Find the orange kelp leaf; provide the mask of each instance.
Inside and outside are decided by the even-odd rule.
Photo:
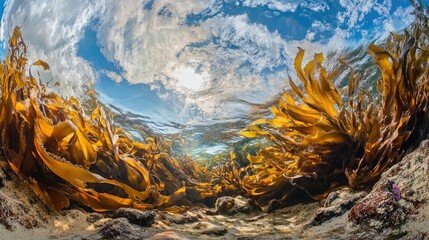
[[[393,67],[390,61],[394,59],[393,58],[390,53],[380,48],[373,44],[368,47],[368,52],[379,67],[382,72],[382,77],[383,81],[381,85],[381,89],[384,98],[390,101],[395,98],[391,95],[396,87],[396,81],[393,77]],[[390,108],[391,104],[386,104],[386,106]],[[386,111],[390,111],[390,109],[383,109]]]
[[[319,145],[328,144],[341,144],[348,143],[349,137],[347,133],[333,132],[328,132],[330,133],[325,133],[317,134],[313,136],[305,137],[302,142],[302,144],[321,144]]]
[[[81,132],[82,131],[77,130],[76,133],[75,133],[78,139],[78,141],[80,144],[80,149],[84,155],[85,159],[87,159],[89,163],[93,163],[95,161],[96,157],[96,153],[94,149],[90,143],[87,139]]]
[[[99,212],[103,212],[115,210],[122,207],[132,207],[137,208],[137,205],[133,199],[127,198],[123,198],[107,193],[99,193],[91,189],[86,189],[84,190],[80,190],[74,193],[73,198]],[[144,205],[144,207],[142,206],[139,208],[146,209],[150,209],[150,205]]]
[[[45,202],[46,202],[51,206],[57,211],[60,211],[65,208],[69,206],[69,199],[60,192],[56,190],[51,188],[47,188],[46,190],[43,190],[39,185],[35,179],[30,179],[30,183],[32,187],[34,192],[38,195],[43,198]]]
[[[69,200],[64,194],[57,190],[48,188],[46,191],[50,198],[50,200],[55,209],[55,210],[60,211],[65,208],[69,206]]]
[[[307,109],[297,106],[288,105],[287,112],[291,119],[295,121],[299,121],[304,122],[310,124],[314,124],[320,121],[321,117],[320,113],[313,110]]]
[[[98,182],[101,183],[109,184],[120,187],[128,194],[131,199],[137,199],[144,200],[148,197],[151,192],[151,190],[149,187],[149,185],[144,189],[141,191],[135,189],[131,187],[124,183],[113,180],[106,180],[108,179]]]
[[[15,110],[19,113],[20,113],[23,118],[24,116],[24,119],[28,122],[30,122],[30,119],[28,114],[28,110],[26,106],[21,102],[17,102],[15,106]]]
[[[10,40],[11,46],[13,47],[17,47],[18,45],[18,43],[17,42],[19,38],[22,38],[21,28],[17,26],[14,29],[12,36]]]
[[[61,122],[53,127],[53,129],[52,133],[48,136],[50,137],[57,138],[55,139],[61,140],[65,137],[73,133],[77,130],[76,126],[71,121],[67,120],[62,122]]]
[[[290,85],[293,91],[298,97],[302,99],[304,98],[304,94],[303,94],[292,80],[290,77],[291,76],[288,76],[289,82]]]
[[[159,208],[174,211],[186,210],[187,205],[202,201],[206,197],[218,197],[225,194],[241,194],[248,195],[263,203],[275,197],[283,201],[298,187],[305,190],[310,194],[326,191],[332,186],[341,185],[346,177],[351,186],[360,186],[378,177],[382,171],[398,160],[409,144],[408,140],[424,129],[424,123],[429,122],[428,110],[429,80],[426,60],[416,60],[418,52],[427,52],[428,37],[422,33],[423,39],[409,49],[409,53],[403,55],[404,42],[393,44],[389,51],[370,46],[369,51],[383,74],[376,103],[372,104],[371,99],[357,92],[358,80],[351,77],[349,89],[358,95],[349,98],[346,106],[340,99],[340,91],[334,84],[338,70],[329,72],[322,66],[323,56],[319,53],[302,69],[304,50],[300,49],[294,62],[295,69],[303,87],[290,82],[292,91],[284,93],[276,106],[272,108],[273,119],[255,121],[241,133],[248,137],[265,137],[255,155],[247,158],[234,156],[218,159],[213,168],[197,166],[195,162],[173,157],[170,150],[171,144],[165,142],[159,137],[147,137],[143,143],[135,143],[128,134],[114,126],[112,116],[106,113],[93,95],[90,103],[97,106],[89,118],[85,115],[77,99],[66,100],[54,93],[47,93],[47,88],[31,76],[25,76],[25,45],[19,33],[10,41],[11,55],[0,66],[1,89],[0,116],[1,142],[13,170],[24,180],[36,179],[48,202],[53,200],[59,204],[54,208],[61,209],[70,198],[88,206],[97,211],[108,211],[123,207],[143,209]],[[403,77],[407,75],[415,87],[407,88]],[[241,161],[248,167],[240,168]],[[428,54],[422,54],[422,58],[427,58]],[[409,41],[407,36],[401,41]],[[407,74],[401,74],[403,68]]]
[[[58,176],[62,178],[72,184],[78,187],[84,188],[86,183],[96,183],[105,179],[100,176],[92,173],[80,167],[75,166],[63,161],[55,159],[52,155],[48,154],[45,149],[42,148],[42,143],[38,137],[35,137],[34,142],[35,147],[37,152],[43,161],[50,170]],[[36,135],[38,132],[36,128]]]
[[[267,135],[268,135],[268,133],[260,131],[241,131],[240,134],[241,135],[248,138],[253,138],[262,136]]]
[[[302,62],[304,55],[304,51],[302,48],[298,48],[299,50],[297,55],[295,58],[294,63],[294,67],[296,71],[296,73],[298,77],[304,85],[305,88],[307,88],[308,82],[306,77],[303,71],[301,65],[302,67]]]
[[[13,75],[15,79],[14,79],[17,86],[17,88],[22,88],[24,86],[24,82],[21,80],[21,76],[19,74],[15,74]]]
[[[94,95],[97,93],[93,90],[89,90],[85,93],[87,94],[90,95]]]
[[[49,65],[45,62],[41,60],[37,60],[37,61],[33,63],[33,65],[38,66],[44,67],[43,68],[43,70],[49,70]]]

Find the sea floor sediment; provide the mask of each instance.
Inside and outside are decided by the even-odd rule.
[[[56,212],[47,207],[33,192],[29,186],[24,185],[14,176],[1,171],[0,206],[0,239],[71,239],[75,240],[90,239],[334,239],[426,239],[429,235],[429,191],[426,187],[429,183],[429,140],[426,140],[414,151],[409,154],[400,162],[384,173],[372,189],[358,191],[346,188],[331,192],[323,203],[313,202],[296,204],[267,213],[265,208],[257,209],[247,207],[248,201],[243,197],[227,197],[224,202],[233,201],[228,212],[223,210],[220,200],[215,208],[197,206],[182,214],[175,214],[163,211],[153,210],[144,211],[123,208],[113,212],[101,213],[90,212],[76,204],[60,212]]]

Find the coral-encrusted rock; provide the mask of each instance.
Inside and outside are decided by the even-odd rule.
[[[400,205],[397,197],[395,197],[395,194],[392,190],[396,183],[388,180],[383,179],[376,185],[371,193],[364,199],[354,206],[351,210],[349,214],[350,219],[357,223],[369,223],[376,228],[384,228],[388,226],[394,226],[402,224],[405,221],[407,209]],[[378,222],[369,222],[375,220]]]
[[[113,214],[113,218],[127,218],[130,223],[138,225],[143,227],[147,227],[150,226],[155,223],[155,219],[156,215],[153,211],[142,211],[137,209],[125,208],[120,208]]]
[[[310,225],[319,225],[324,222],[329,220],[334,217],[340,216],[352,208],[357,201],[362,198],[366,195],[366,191],[356,191],[348,188],[344,188],[336,191],[331,192],[323,203],[322,207],[317,210],[313,219]]]
[[[411,217],[411,218],[421,210],[427,209],[429,204],[429,139],[421,143],[420,147],[408,155],[400,162],[384,173],[379,181],[368,195],[354,206],[349,213],[349,220],[359,224],[367,224],[375,228],[379,229],[396,226],[401,224]],[[429,224],[429,218],[424,220]]]
[[[242,196],[238,196],[234,198],[229,196],[224,196],[226,197],[221,197],[216,200],[216,202],[215,206],[216,210],[215,210],[217,214],[229,215],[233,215],[239,213],[247,213],[245,214],[255,211],[259,211],[261,210],[254,200],[245,198]]]

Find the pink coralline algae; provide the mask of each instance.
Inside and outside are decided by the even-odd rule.
[[[393,194],[396,201],[399,201],[401,198],[401,192],[399,187],[396,183],[392,182],[391,185],[391,191]]]
[[[368,223],[374,220],[380,222],[379,227],[383,228],[387,226],[392,226],[400,224],[404,221],[406,217],[405,213],[398,202],[400,198],[400,193],[399,188],[396,184],[389,180],[385,180],[380,182],[375,185],[373,191],[355,205],[351,210],[349,214],[349,219],[356,223]]]

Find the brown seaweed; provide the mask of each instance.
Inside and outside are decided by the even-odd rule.
[[[300,49],[295,59],[294,65],[301,87],[289,78],[291,92],[284,92],[277,106],[272,107],[273,118],[256,120],[240,133],[247,137],[265,137],[272,145],[262,149],[254,156],[247,156],[251,164],[245,171],[252,172],[242,179],[242,184],[247,193],[256,197],[283,191],[282,189],[298,186],[307,190],[316,185],[319,193],[347,184],[357,189],[375,181],[386,168],[399,161],[412,142],[427,129],[429,100],[428,50],[427,17],[426,21],[414,24],[412,34],[405,32],[404,36],[393,35],[388,45],[392,51],[385,50],[373,44],[368,47],[368,51],[381,73],[381,78],[378,82],[378,96],[371,96],[365,91],[359,91],[360,76],[350,67],[350,76],[347,90],[340,90],[333,82],[339,71],[328,72],[323,66],[323,54],[318,54],[302,68],[304,50]],[[283,193],[282,198],[288,197]],[[347,99],[344,103],[343,98]]]
[[[161,139],[150,137],[143,143],[133,141],[122,129],[114,127],[112,119],[99,106],[87,117],[85,116],[79,103],[75,98],[65,99],[54,93],[50,93],[31,75],[31,66],[28,75],[25,74],[27,48],[22,39],[20,28],[16,27],[10,41],[9,54],[0,69],[1,82],[0,123],[2,147],[11,170],[24,180],[30,183],[34,190],[48,203],[58,210],[68,206],[70,199],[82,203],[97,211],[106,211],[124,207],[143,209],[158,208],[173,211],[181,211],[191,204],[185,194],[195,188],[198,194],[191,199],[197,200],[210,195],[213,191],[203,184],[202,176],[208,174],[197,173],[205,170],[191,162],[187,163],[187,170],[193,173],[194,180],[181,169],[181,163],[170,155]],[[38,59],[32,66],[39,66],[48,69],[48,64]]]
[[[313,195],[326,192],[337,187],[347,185],[357,188],[365,186],[377,180],[381,173],[393,164],[399,161],[405,152],[428,128],[429,114],[428,29],[427,13],[420,15],[408,33],[393,35],[383,48],[370,44],[368,51],[381,73],[377,96],[372,96],[366,91],[359,91],[360,76],[344,61],[340,62],[351,70],[347,89],[341,89],[333,84],[340,68],[329,73],[323,66],[324,56],[318,53],[302,68],[304,50],[300,49],[295,59],[294,66],[300,85],[289,79],[291,90],[283,94],[278,104],[272,108],[273,118],[256,120],[240,133],[249,138],[262,137],[269,141],[269,146],[261,147],[255,155],[248,155],[249,166],[243,167],[232,152],[229,159],[221,159],[212,167],[200,165],[188,157],[175,158],[162,138],[148,135],[143,143],[135,141],[123,130],[115,126],[111,117],[100,105],[86,116],[79,102],[73,97],[66,99],[54,93],[48,92],[43,84],[36,80],[31,71],[33,67],[49,68],[48,64],[40,60],[33,63],[27,72],[26,46],[19,27],[15,28],[9,43],[9,52],[4,62],[0,64],[0,124],[2,149],[10,170],[32,186],[33,190],[48,204],[58,211],[67,207],[72,199],[97,211],[109,211],[124,207],[143,209],[156,208],[174,212],[186,210],[195,203],[225,195],[244,194],[265,203],[273,199],[286,200],[296,189],[301,188]],[[416,6],[420,13],[424,10]]]

